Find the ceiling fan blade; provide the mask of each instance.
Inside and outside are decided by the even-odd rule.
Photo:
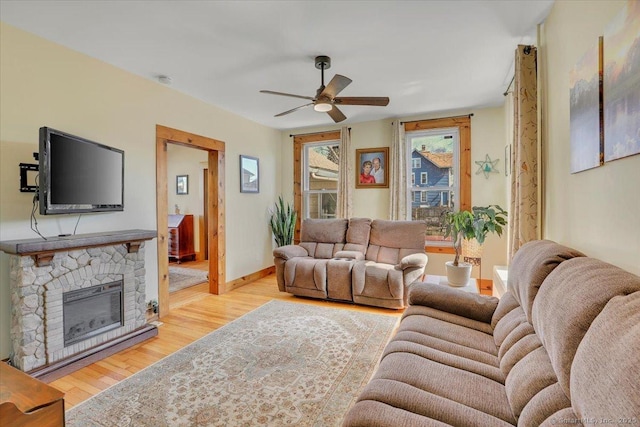
[[[352,82],[352,80],[342,75],[336,74],[322,92],[320,96],[327,96],[332,99]]]
[[[332,109],[326,112],[336,123],[346,120],[346,116],[334,105]]]
[[[276,95],[292,97],[303,99],[311,100],[315,100],[314,99],[313,97],[305,96],[298,95],[280,92],[273,91],[267,90],[260,90],[261,93],[271,94]]]
[[[334,99],[335,104],[346,105],[356,105],[379,106],[387,106],[389,102],[389,97],[338,97]]]
[[[275,115],[274,117],[278,117],[286,115],[301,109],[309,106],[313,105],[313,103],[309,103],[292,109]]]

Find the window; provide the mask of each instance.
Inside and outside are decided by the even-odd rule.
[[[339,162],[339,141],[322,142],[305,144],[303,162],[303,218],[318,218],[323,219],[336,217]]]
[[[415,184],[415,174],[413,173],[411,173],[411,185],[414,186]]]
[[[305,218],[335,218],[337,206],[339,161],[340,131],[318,133],[294,136],[294,209],[299,213],[296,226],[294,241],[298,242],[301,220]]]
[[[420,219],[427,221],[427,231],[426,248],[428,252],[451,252],[451,237],[445,240],[442,219],[446,212],[462,209],[470,209],[470,190],[471,186],[470,171],[470,118],[465,116],[443,119],[425,120],[405,123],[405,135],[413,172],[412,175],[420,174],[420,184],[416,183],[413,177],[411,181],[410,215],[409,219],[416,220]]]

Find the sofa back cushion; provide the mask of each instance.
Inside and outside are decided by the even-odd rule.
[[[416,253],[424,253],[426,226],[425,221],[402,221],[380,220],[377,219],[372,221],[370,239],[366,254],[366,260],[389,264],[398,264],[402,258],[408,255]]]
[[[344,250],[351,251],[358,251],[365,255],[369,241],[371,229],[371,219],[367,218],[350,218],[348,224],[348,228],[346,234],[346,242]]]
[[[525,243],[515,254],[509,266],[508,289],[512,291],[516,299],[522,307],[530,324],[532,320],[531,314],[533,302],[540,287],[547,276],[562,262],[575,257],[583,257],[582,253],[549,240],[539,240]]]
[[[597,259],[584,257],[577,257],[561,263],[544,281],[533,304],[533,327],[548,353],[552,364],[565,394],[570,398],[570,375],[572,363],[577,350],[587,331],[608,302],[614,297],[640,291],[640,277]]]
[[[305,248],[311,257],[327,259],[333,257],[336,252],[343,250],[346,239],[348,219],[305,219],[302,223],[300,245]]]
[[[578,347],[571,369],[570,383],[573,408],[579,419],[613,420],[612,424],[618,425],[627,424],[637,424],[640,420],[640,291],[626,296],[616,296],[607,303],[602,311],[595,319]]]

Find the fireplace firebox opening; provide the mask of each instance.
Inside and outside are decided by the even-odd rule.
[[[108,283],[63,293],[63,311],[64,345],[65,346],[99,335],[107,331],[118,328],[124,325],[123,300],[123,280]]]

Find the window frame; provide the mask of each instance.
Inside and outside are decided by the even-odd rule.
[[[302,168],[301,181],[302,189],[301,187],[302,196],[301,211],[302,219],[310,218],[310,201],[312,197],[317,197],[320,202],[327,194],[336,194],[336,199],[339,185],[336,183],[336,189],[311,189],[308,181],[309,151],[315,147],[340,145],[340,139],[337,140],[329,140],[305,143],[302,147]]]
[[[428,172],[421,172],[420,180],[420,184],[422,185],[424,184],[428,184]]]
[[[308,144],[337,140],[340,144],[341,138],[341,133],[338,129],[337,131],[331,131],[308,134],[298,135],[293,135],[294,167],[293,173],[294,191],[294,210],[298,212],[294,234],[294,243],[300,243],[300,231],[303,212],[302,207],[303,194],[302,181],[302,175],[304,171],[303,162],[303,145]]]
[[[459,136],[459,151],[458,168],[460,200],[458,210],[471,210],[471,115],[413,121],[404,123],[405,138],[407,133],[429,130],[458,127]],[[432,245],[425,245],[425,251],[431,253],[443,253],[450,254],[455,253],[452,244]],[[411,147],[407,147],[408,154],[408,158],[412,159],[411,155]],[[411,191],[409,180],[407,180],[408,191]],[[407,215],[411,216],[411,210],[409,207]],[[409,160],[409,166],[413,165],[412,160]]]

